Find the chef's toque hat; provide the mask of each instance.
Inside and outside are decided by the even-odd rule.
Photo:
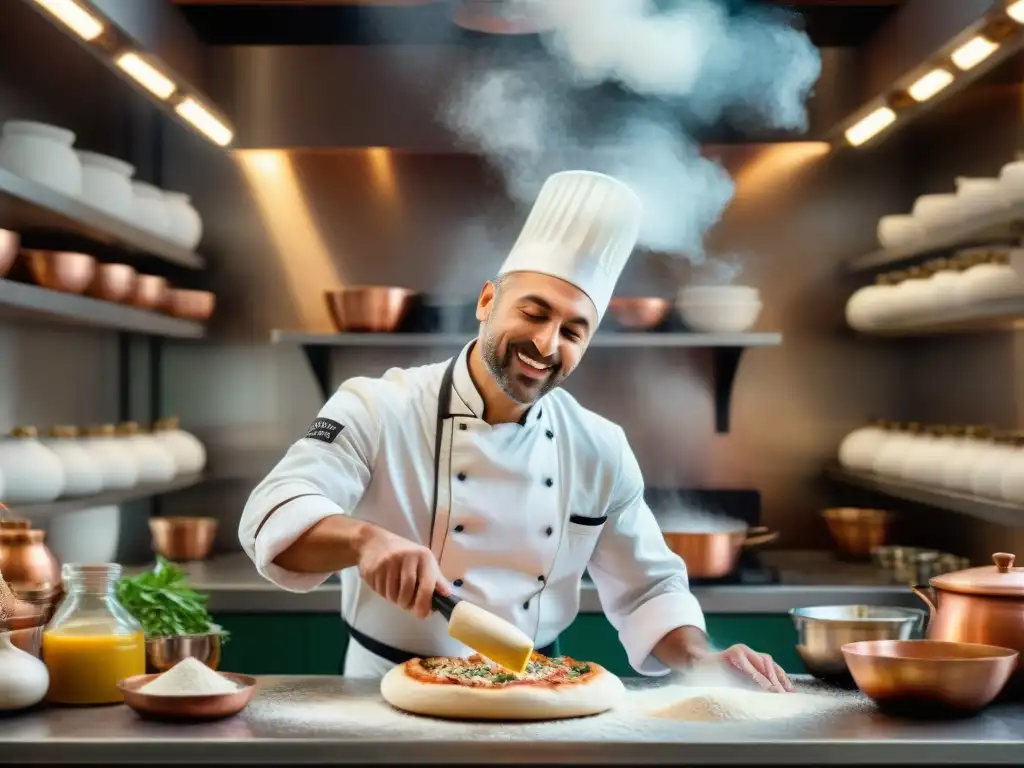
[[[527,271],[550,275],[569,282],[587,294],[597,308],[599,318],[603,317],[618,279],[637,241],[642,214],[642,204],[637,195],[625,184],[607,175],[584,171],[569,171],[554,174],[547,179],[536,200],[519,237],[498,274]]]

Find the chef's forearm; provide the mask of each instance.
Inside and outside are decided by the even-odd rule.
[[[339,514],[324,518],[305,531],[286,549],[274,558],[273,563],[281,568],[297,573],[326,573],[335,572],[357,565],[363,548],[368,541],[381,531],[371,523]]]
[[[654,647],[653,654],[657,659],[667,666],[673,669],[684,669],[688,668],[708,655],[711,651],[707,636],[699,627],[689,626],[683,626],[668,632]]]

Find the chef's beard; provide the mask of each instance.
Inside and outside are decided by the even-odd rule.
[[[530,405],[558,386],[565,377],[560,375],[561,367],[557,361],[552,365],[547,378],[539,382],[527,378],[516,372],[514,358],[517,349],[522,348],[527,356],[539,359],[544,357],[536,354],[535,345],[531,342],[516,342],[511,340],[506,343],[504,356],[500,351],[500,342],[489,326],[489,321],[484,323],[481,336],[481,356],[488,370],[502,391],[514,401],[522,405]]]

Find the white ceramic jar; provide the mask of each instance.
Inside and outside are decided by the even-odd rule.
[[[838,460],[841,466],[852,471],[872,471],[875,456],[879,447],[885,442],[889,435],[889,423],[882,420],[876,420],[864,426],[858,427],[846,435],[841,442],[838,449]]]
[[[26,709],[39,703],[45,698],[49,685],[48,669],[42,660],[13,645],[9,631],[0,631],[0,711],[16,711]]]
[[[207,459],[206,449],[200,440],[190,433],[181,429],[179,419],[175,416],[156,421],[153,428],[153,436],[158,440],[171,452],[179,469],[179,474],[193,474],[201,472],[205,468]]]
[[[957,191],[961,212],[964,217],[983,216],[994,212],[1007,206],[1006,199],[999,178],[975,178],[957,177],[956,181]]]
[[[960,222],[962,215],[960,206],[961,202],[955,194],[926,194],[920,196],[916,199],[912,209],[912,216],[926,231],[939,230],[954,226]]]
[[[169,226],[168,215],[162,192],[154,186],[148,183],[136,180],[132,182],[133,196],[133,219],[136,225],[161,237],[167,237]]]
[[[187,249],[192,250],[196,248],[201,240],[203,229],[202,219],[192,204],[190,196],[184,193],[165,191],[163,193],[168,220],[167,234],[170,239]]]
[[[142,432],[136,422],[128,421],[118,425],[116,430],[117,438],[133,455],[139,471],[139,481],[143,483],[167,483],[177,475],[177,467],[173,456],[163,444],[152,436]]]
[[[960,303],[965,306],[985,304],[985,302],[1024,296],[1024,278],[1009,265],[1010,254],[1004,250],[991,252],[983,262],[974,264],[964,271],[957,287]]]
[[[50,430],[50,436],[40,441],[56,455],[61,462],[64,470],[65,482],[62,496],[71,497],[97,494],[103,490],[103,471],[95,456],[77,440],[77,428],[70,426],[57,426]]]
[[[121,510],[115,504],[78,510],[54,516],[46,524],[46,542],[53,554],[63,563],[105,563],[116,562],[121,534]]]
[[[120,159],[88,151],[77,150],[77,154],[82,168],[82,190],[81,197],[84,202],[119,218],[128,220],[132,219],[134,212],[134,196],[131,180],[136,168]]]
[[[931,445],[926,453],[918,454],[911,471],[912,477],[907,475],[907,479],[921,485],[939,488],[943,487],[943,474],[945,463],[951,454],[967,443],[966,429],[962,427],[949,427],[943,428],[937,442]]]
[[[882,248],[893,248],[911,246],[923,237],[924,231],[921,225],[912,215],[906,214],[885,215],[879,219],[876,230],[878,241]]]
[[[116,439],[114,425],[90,426],[85,432],[85,437],[80,439],[83,447],[92,454],[100,466],[105,490],[123,490],[135,487],[139,481],[139,469],[134,455]]]
[[[1024,505],[1024,438],[1019,435],[1014,438],[1013,443],[1015,450],[1011,458],[1005,463],[1002,477],[1000,479],[1000,497],[1012,503]]]
[[[56,500],[63,492],[65,481],[63,465],[59,458],[39,441],[37,428],[29,426],[15,428],[9,437],[0,442],[0,469],[5,479],[4,502],[10,505],[44,503]]]
[[[903,463],[919,441],[920,425],[915,422],[903,425],[894,425],[889,435],[879,447],[872,465],[872,472],[890,478],[899,478],[901,475]]]
[[[82,190],[82,170],[80,162],[72,148],[76,137],[72,131],[60,127],[32,121],[10,120],[4,123],[0,140],[0,166],[20,176],[72,197],[80,197]]]
[[[900,478],[905,481],[913,483],[925,483],[927,478],[933,475],[937,456],[941,455],[950,442],[947,436],[946,428],[941,426],[933,426],[924,429],[915,444],[911,446],[900,468]]]
[[[888,302],[885,306],[882,325],[899,325],[913,322],[933,313],[935,308],[935,284],[930,281],[928,273],[921,268],[915,267],[906,271],[906,277],[897,284],[894,291],[886,297]]]
[[[1001,191],[1008,203],[1012,203],[1024,201],[1024,161],[1013,161],[1003,166],[1001,170],[999,179]]]
[[[971,492],[973,471],[978,462],[993,444],[991,437],[991,431],[982,427],[967,427],[963,441],[959,445],[945,454],[941,469],[942,485],[945,489],[961,492]]]
[[[932,304],[934,312],[938,314],[955,309],[960,306],[961,297],[962,271],[953,263],[945,259],[939,259],[929,263],[931,275],[928,279],[932,285]]]
[[[1002,497],[1002,479],[1005,472],[1017,454],[1018,450],[1012,436],[997,435],[988,449],[979,455],[973,466],[971,477],[970,492],[979,497],[998,499]]]
[[[852,294],[845,307],[845,315],[848,325],[853,329],[862,331],[877,328],[879,315],[884,315],[884,308],[887,296],[892,295],[895,287],[889,275],[880,275],[873,285],[862,287]]]

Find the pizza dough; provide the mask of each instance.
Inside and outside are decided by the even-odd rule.
[[[601,713],[613,708],[620,702],[626,690],[620,679],[598,664],[580,662],[564,657],[550,659],[535,653],[523,675],[513,675],[478,655],[465,659],[444,657],[412,660],[391,669],[381,681],[381,695],[394,708],[421,715],[457,719],[522,720],[541,720],[579,717]]]

